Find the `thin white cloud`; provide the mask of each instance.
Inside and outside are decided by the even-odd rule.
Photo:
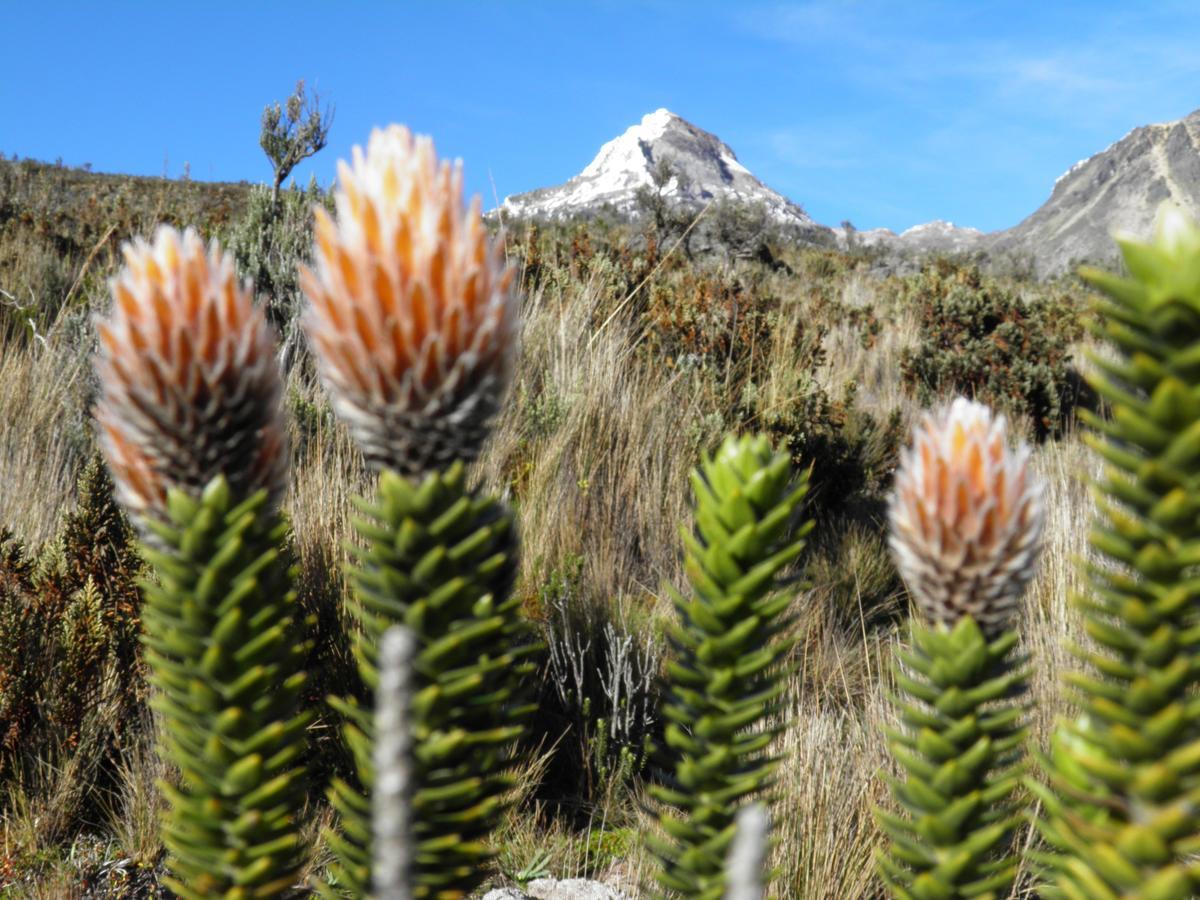
[[[970,18],[980,6],[911,0],[902,9],[881,0],[815,0],[804,3],[755,6],[737,12],[733,26],[755,39],[792,46],[831,80],[855,90],[864,103],[839,117],[779,123],[756,142],[771,154],[779,179],[801,195],[819,172],[854,181],[856,170],[868,180],[885,165],[900,186],[944,174],[964,187],[1003,184],[1033,197],[1049,191],[1055,177],[1081,155],[1098,151],[1137,125],[1178,118],[1200,107],[1200,5],[1180,3],[1130,11],[1093,5],[1071,22],[1056,8],[1037,26],[1022,27],[1019,20],[989,34]]]
[[[1184,79],[1200,74],[1200,55],[1196,51],[1200,29],[1200,7],[1191,6],[1178,13],[1177,31],[1164,33],[1145,21],[1145,16],[1098,8],[1067,34],[1029,33],[1016,38],[967,37],[962,30],[966,5],[914,1],[905,5],[902,21],[892,5],[876,0],[816,0],[806,3],[751,7],[736,14],[735,25],[754,37],[823,51],[846,79],[899,94],[961,80],[1000,96],[1030,95],[1065,104],[1114,93],[1126,96],[1166,85],[1180,95],[1193,92]]]

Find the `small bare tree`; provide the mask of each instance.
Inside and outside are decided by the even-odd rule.
[[[656,242],[661,246],[676,236],[682,236],[684,252],[688,258],[692,258],[691,238],[689,228],[699,210],[694,203],[689,203],[687,199],[691,185],[690,179],[683,170],[666,157],[659,157],[650,174],[651,184],[639,187],[635,193],[635,202],[638,213],[654,226]]]
[[[334,112],[331,104],[322,111],[319,97],[314,90],[310,98],[306,93],[305,83],[302,79],[297,82],[295,90],[283,105],[277,102],[264,108],[261,125],[260,144],[273,167],[272,204],[277,203],[280,186],[298,164],[325,147]]]

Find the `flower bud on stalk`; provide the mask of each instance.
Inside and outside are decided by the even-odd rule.
[[[360,674],[371,691],[380,686],[380,643],[388,627],[404,624],[413,636],[411,738],[407,800],[412,804],[409,886],[415,899],[466,896],[483,881],[492,852],[487,841],[509,802],[515,747],[530,709],[523,700],[534,648],[518,599],[508,595],[517,558],[512,513],[470,488],[463,464],[477,458],[508,381],[517,338],[517,296],[499,244],[488,237],[478,203],[462,204],[462,167],[437,160],[431,140],[396,126],[372,133],[366,151],[355,147],[352,164],[340,163],[335,218],[316,210],[314,267],[301,270],[301,284],[311,303],[304,324],[332,405],[380,476],[375,497],[361,501],[350,613],[361,626],[355,650]],[[335,779],[331,795],[342,825],[328,840],[337,858],[321,890],[328,895],[367,893],[375,881],[397,882],[371,866],[388,848],[372,848],[370,804],[357,787]],[[369,793],[383,789],[370,749],[381,736],[371,708],[333,698],[346,720],[345,738],[354,754],[359,784]]]
[[[505,388],[515,348],[517,318],[512,269],[505,264],[499,243],[488,240],[477,196],[468,208],[462,204],[462,166],[438,161],[431,139],[396,126],[373,132],[365,153],[356,146],[352,165],[340,162],[335,222],[321,208],[316,211],[315,267],[301,269],[301,284],[312,305],[304,323],[323,379],[338,412],[373,466],[412,476],[446,468],[455,460],[471,461],[477,456]]]
[[[942,410],[927,414],[901,458],[890,510],[891,544],[896,563],[916,602],[918,614],[911,624],[912,647],[898,650],[897,695],[892,698],[904,729],[885,729],[903,779],[887,777],[901,813],[876,809],[877,821],[892,843],[876,857],[880,875],[895,897],[903,898],[994,897],[1008,894],[1019,864],[1005,842],[1020,820],[1013,798],[1023,767],[1025,660],[1014,652],[1019,638],[1014,625],[1021,595],[1034,575],[1044,523],[1041,486],[1029,468],[1029,448],[1008,448],[1005,419],[979,404],[960,398]]]
[[[1007,445],[1005,417],[994,417],[987,407],[960,397],[939,412],[927,413],[915,433],[913,445],[902,452],[890,509],[891,545],[896,563],[920,610],[930,622],[951,625],[970,614],[987,634],[1002,631],[1012,620],[1022,594],[1035,573],[1044,522],[1041,487],[1029,468],[1030,450],[1026,444],[1012,451]]]
[[[214,242],[207,250],[195,231],[160,226],[151,242],[140,239],[124,247],[125,267],[111,283],[113,307],[109,320],[97,322],[100,350],[96,365],[101,392],[96,411],[100,442],[121,501],[138,519],[164,517],[168,491],[175,486],[195,496],[217,475],[225,475],[235,496],[246,497],[264,488],[274,509],[281,501],[287,482],[287,439],[281,403],[281,381],[274,355],[274,337],[262,311],[253,304],[249,284],[237,284],[232,258]]]
[[[159,783],[167,802],[161,833],[169,853],[167,886],[183,899],[283,896],[293,889],[303,860],[297,823],[303,803],[305,731],[309,718],[300,703],[306,650],[287,564],[279,551],[287,527],[277,510],[286,487],[287,457],[280,384],[271,331],[247,284],[236,283],[232,259],[214,242],[207,250],[193,230],[182,234],[164,225],[149,243],[141,239],[125,248],[126,268],[111,282],[114,302],[110,319],[98,323],[100,396],[96,413],[100,441],[120,497],[150,538],[143,549],[158,578],[143,584],[143,644],[162,724],[159,753],[180,772],[179,784]]]

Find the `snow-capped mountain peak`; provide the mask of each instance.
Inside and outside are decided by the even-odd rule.
[[[643,165],[646,147],[663,136],[677,116],[663,107],[653,112],[645,115],[639,123],[630,127],[621,135],[602,145],[597,155],[578,177],[583,178],[601,178],[614,173],[637,173],[646,175],[646,183],[650,183],[649,179],[650,169]]]
[[[934,235],[947,237],[956,235],[969,236],[982,236],[982,232],[974,228],[957,226],[952,222],[941,220],[933,220],[933,221],[916,225],[907,229],[900,234],[900,238],[916,238]]]
[[[642,117],[641,121],[606,143],[579,175],[556,187],[545,188],[505,198],[502,209],[506,215],[524,218],[563,218],[592,215],[607,207],[626,215],[636,211],[638,189],[654,186],[654,174],[664,159],[674,172],[661,191],[675,203],[699,208],[714,200],[735,200],[750,204],[761,204],[778,224],[812,228],[814,223],[800,207],[759,181],[740,163],[731,148],[714,135],[695,126],[663,107]]]

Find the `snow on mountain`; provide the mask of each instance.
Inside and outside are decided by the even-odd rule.
[[[957,226],[950,222],[937,220],[910,227],[899,234],[889,229],[879,228],[854,232],[852,236],[843,228],[833,229],[838,245],[848,249],[852,244],[862,247],[881,247],[887,250],[919,255],[930,252],[953,253],[969,252],[979,248],[987,237],[979,229]]]
[[[1070,167],[1055,181],[1048,201],[1017,226],[989,234],[940,220],[914,226],[898,234],[884,227],[861,231],[817,225],[799,206],[761,182],[742,165],[726,143],[665,109],[658,109],[603,146],[583,171],[563,184],[507,197],[498,212],[510,217],[556,219],[593,216],[608,208],[625,217],[636,213],[638,190],[654,186],[654,174],[664,160],[675,173],[660,190],[665,200],[696,211],[713,200],[732,200],[763,208],[772,223],[790,229],[799,239],[829,245],[878,248],[886,256],[911,261],[929,253],[979,253],[992,262],[1027,264],[1038,277],[1071,271],[1081,260],[1110,264],[1117,257],[1112,232],[1148,233],[1159,203],[1168,198],[1192,215],[1200,217],[1200,109],[1181,120],[1136,128],[1106,149]]]
[[[731,148],[712,134],[699,128],[666,109],[658,109],[601,147],[595,158],[581,173],[561,185],[507,197],[501,207],[504,215],[522,218],[542,218],[551,219],[594,215],[607,206],[626,216],[636,211],[638,189],[654,186],[653,173],[664,159],[677,174],[663,188],[664,198],[697,209],[714,200],[731,200],[761,205],[776,224],[808,230],[817,227],[811,218],[796,204],[759,181],[737,159]]]
[[[713,200],[731,200],[763,208],[773,223],[797,231],[802,238],[825,244],[835,242],[846,247],[848,238],[842,229],[820,226],[797,205],[762,182],[740,163],[729,145],[668,110],[659,108],[601,147],[593,160],[577,175],[561,185],[506,197],[499,211],[512,218],[551,219],[592,216],[607,208],[626,216],[636,213],[638,190],[654,188],[654,172],[663,160],[677,173],[661,190],[668,201],[697,210]],[[855,238],[860,246],[881,245],[890,250],[921,253],[933,250],[955,252],[973,249],[983,234],[939,221],[915,226],[898,235],[886,229],[857,232]]]
[[[913,226],[901,233],[900,237],[919,238],[933,235],[946,236],[973,235],[977,236],[984,234],[979,229],[957,226],[952,222],[941,220],[936,220]]]

